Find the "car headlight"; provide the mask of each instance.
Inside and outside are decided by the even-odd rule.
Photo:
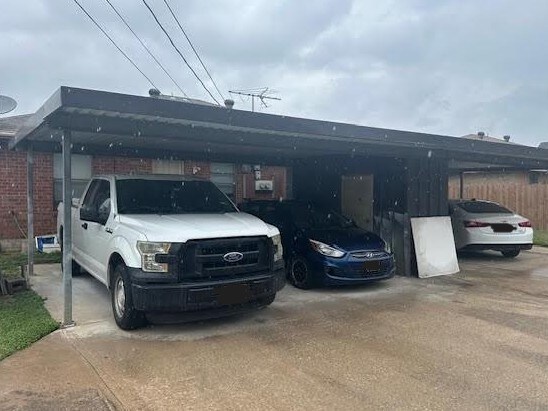
[[[142,270],[148,272],[156,272],[163,273],[168,272],[168,263],[160,263],[156,262],[156,255],[164,255],[168,254],[171,247],[171,243],[155,242],[151,242],[137,241],[137,248],[141,256],[142,266]]]
[[[274,249],[274,255],[273,257],[275,263],[283,258],[283,249],[281,240],[281,236],[279,235],[280,234],[276,235],[271,238],[273,243]]]
[[[384,246],[384,251],[390,254],[392,253],[391,245],[388,242],[384,241],[383,240]]]
[[[336,249],[328,245],[321,242],[310,239],[309,240],[309,241],[313,249],[317,252],[323,255],[336,258],[340,258],[344,256],[345,254],[344,252]]]

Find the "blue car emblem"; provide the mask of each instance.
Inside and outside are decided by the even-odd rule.
[[[226,262],[232,263],[237,262],[243,259],[243,254],[239,252],[229,252],[224,255],[223,258]]]
[[[371,258],[375,255],[371,252],[367,252],[365,255],[366,258]]]

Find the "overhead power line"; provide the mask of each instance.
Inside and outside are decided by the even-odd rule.
[[[216,104],[221,105],[215,98],[209,90],[201,79],[196,72],[188,62],[182,53],[179,49],[175,44],[173,40],[169,34],[163,26],[154,12],[147,2],[146,0],[142,0],[142,1],[149,11],[158,25],[164,33],[168,39],[171,44],[199,82]]]
[[[132,64],[151,85],[153,87],[157,89],[158,88],[153,82],[137,65],[116,43],[112,38],[101,26],[87,11],[77,0],[73,0],[77,5],[86,15],[96,26],[110,41],[123,56]]]
[[[188,97],[182,88],[152,52],[132,28],[126,20],[112,3],[110,0],[105,0],[133,35],[150,56],[163,71],[166,74],[179,90],[183,96]]]
[[[209,78],[223,101],[225,99],[211,75],[209,71],[202,60],[198,52],[184,29],[181,24],[179,20],[175,14],[168,1],[169,0],[163,0],[180,29],[193,51]]]

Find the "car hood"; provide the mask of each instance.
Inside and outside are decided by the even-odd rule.
[[[308,238],[322,242],[328,245],[333,246],[345,251],[372,250],[384,249],[384,243],[382,239],[375,234],[359,228],[341,228],[339,229],[313,229],[305,231]]]
[[[120,223],[139,232],[145,236],[148,241],[182,242],[199,239],[253,236],[272,236],[279,233],[277,228],[267,224],[258,218],[246,213],[225,213],[223,214],[188,214],[166,215],[147,214],[131,215],[119,215]]]

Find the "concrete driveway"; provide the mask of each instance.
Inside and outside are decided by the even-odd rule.
[[[461,274],[425,280],[397,278],[387,282],[354,289],[334,289],[303,292],[287,286],[273,305],[267,309],[237,317],[194,324],[156,325],[131,333],[117,329],[112,319],[107,291],[88,275],[73,279],[76,327],[57,332],[0,363],[0,409],[371,409],[548,409],[548,254],[537,250],[523,254],[515,260],[506,260],[495,254],[478,254],[461,257]],[[42,266],[33,281],[35,290],[48,298],[47,306],[58,319],[61,313],[60,274],[57,266]]]

